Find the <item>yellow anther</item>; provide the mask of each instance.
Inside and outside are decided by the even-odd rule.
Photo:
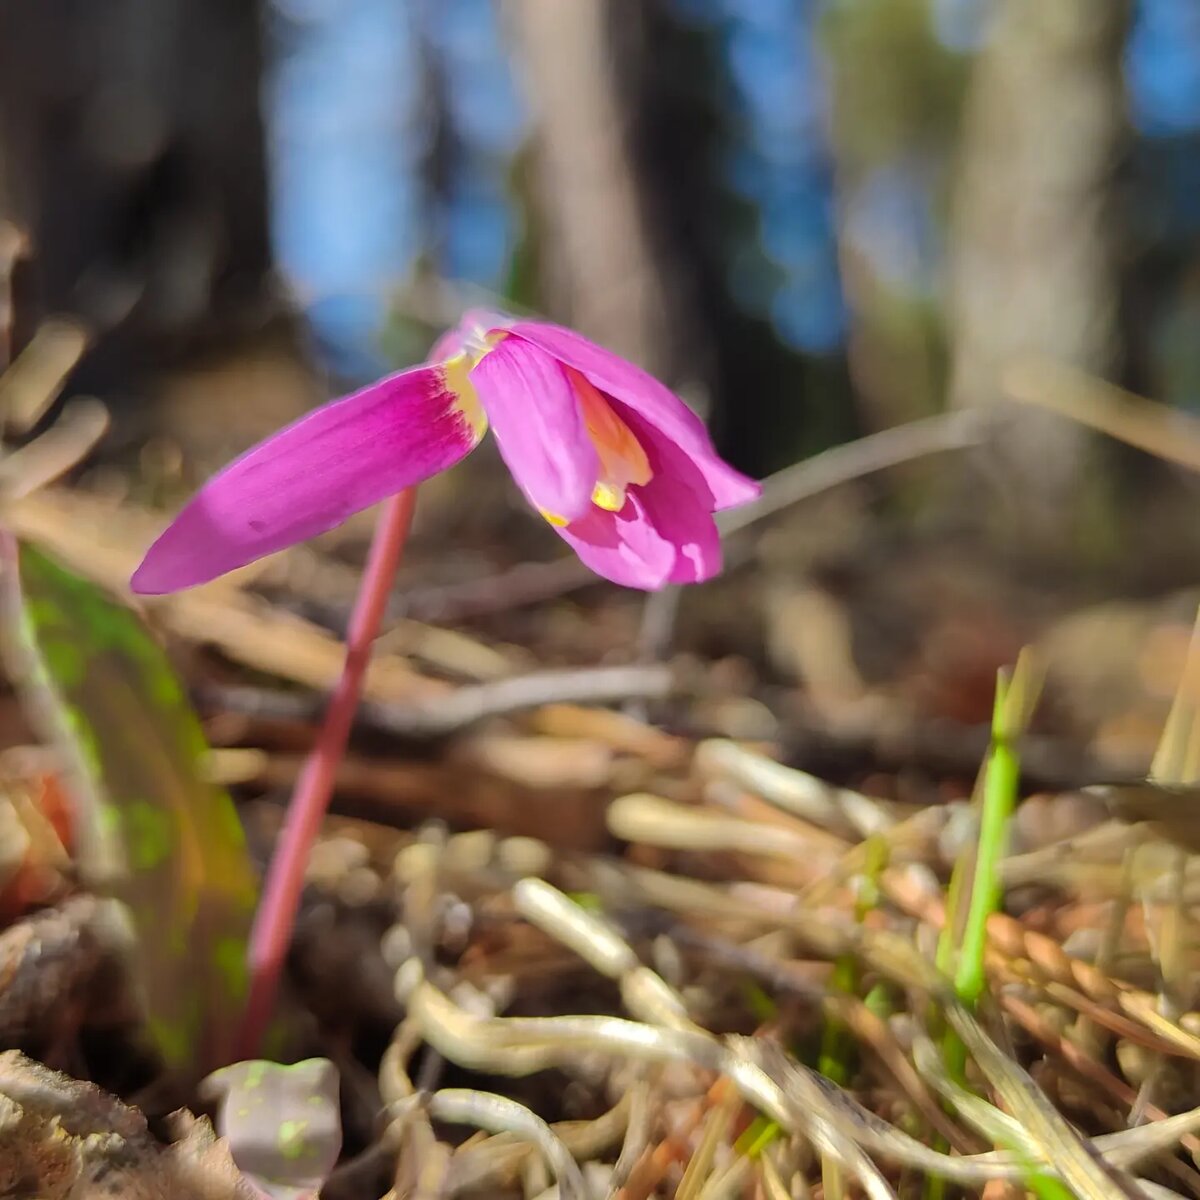
[[[611,512],[620,512],[625,505],[626,497],[625,489],[606,482],[600,482],[595,486],[592,496],[592,501],[596,506]]]

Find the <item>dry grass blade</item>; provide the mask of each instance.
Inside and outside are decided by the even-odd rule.
[[[1134,1180],[1108,1163],[1075,1131],[1027,1073],[997,1046],[962,1004],[943,996],[942,1002],[947,1021],[958,1035],[998,1095],[1038,1149],[1037,1160],[1054,1164],[1056,1170],[1082,1200],[1144,1200],[1145,1194]]]
[[[966,1149],[963,1135],[942,1109],[902,1050],[889,1024],[856,996],[831,992],[823,998],[825,1010],[843,1023],[865,1046],[870,1048],[925,1121],[945,1139],[948,1144],[963,1153]]]
[[[1037,1147],[1029,1141],[1024,1127],[1015,1119],[966,1089],[950,1076],[933,1043],[923,1031],[914,1032],[914,1057],[922,1074],[965,1120],[991,1141],[1024,1148],[1029,1155],[1037,1154]],[[1200,1107],[1188,1112],[1165,1118],[1141,1126],[1091,1138],[1092,1145],[1107,1162],[1120,1169],[1132,1169],[1147,1161],[1177,1148],[1181,1139],[1200,1128]],[[1004,1151],[979,1157],[996,1161],[1012,1161],[1012,1156]]]
[[[512,1187],[531,1156],[538,1153],[538,1146],[511,1132],[502,1132],[478,1141],[473,1139],[457,1148],[447,1166],[447,1191],[453,1194],[496,1191]],[[621,1142],[633,1114],[629,1099],[624,1095],[616,1106],[592,1121],[565,1121],[551,1125],[550,1129],[576,1161],[590,1161],[605,1154]],[[390,1106],[392,1120],[385,1138],[390,1142],[396,1142],[401,1134],[419,1118],[426,1121],[428,1113],[415,1097],[405,1099]]]
[[[617,1018],[585,1016],[541,1018],[476,1017],[464,1011],[428,982],[420,982],[409,994],[409,1010],[429,1044],[461,1066],[507,1074],[525,1074],[552,1066],[570,1067],[588,1050],[649,1061],[689,1063],[701,1070],[726,1075],[746,1100],[788,1130],[802,1135],[822,1154],[859,1179],[869,1194],[877,1198],[892,1196],[891,1189],[864,1151],[864,1145],[891,1159],[968,1184],[1019,1177],[1020,1168],[991,1159],[961,1158],[934,1152],[867,1111],[844,1092],[789,1059],[776,1045],[757,1039],[737,1038],[724,1045],[707,1033],[657,1028]]]
[[[613,1171],[612,1187],[623,1188],[650,1141],[653,1119],[650,1084],[645,1078],[638,1078],[626,1093],[629,1104],[628,1119],[623,1142]]]
[[[86,398],[71,401],[53,426],[30,443],[0,460],[0,494],[9,499],[21,499],[59,478],[78,464],[87,456],[107,431],[109,423],[108,410],[100,401]]]
[[[1005,376],[1005,389],[1014,399],[1043,407],[1166,460],[1200,471],[1200,422],[1183,412],[1140,397],[1076,369],[1044,359],[1028,359],[1014,365]]]
[[[872,1200],[896,1196],[890,1185],[856,1140],[847,1134],[839,1121],[830,1119],[830,1107],[824,1103],[811,1110],[789,1096],[755,1059],[756,1054],[730,1053],[724,1071],[748,1100],[787,1130],[802,1133],[818,1154],[858,1179]]]
[[[702,772],[732,780],[780,808],[815,824],[857,837],[864,837],[887,830],[894,822],[884,806],[859,793],[847,789],[833,787],[805,772],[786,766],[726,739],[713,739],[699,744],[695,757],[696,767]]]
[[[23,435],[33,428],[59,395],[68,377],[87,349],[90,334],[80,323],[66,318],[55,318],[43,322],[29,342],[0,378],[0,416],[6,429]]]
[[[789,863],[806,879],[821,875],[833,867],[841,856],[838,851],[820,843],[800,830],[781,828],[706,809],[682,805],[648,793],[638,793],[620,797],[611,803],[605,814],[607,826],[613,835],[624,840],[660,847],[696,851],[738,852]]]
[[[552,886],[539,879],[528,878],[517,882],[512,891],[515,906],[522,915],[581,956],[600,973],[619,982],[624,1003],[634,1016],[651,1024],[703,1033],[690,1019],[684,1001],[659,975],[640,963],[633,951],[615,930],[595,915],[586,911]]]
[[[1036,1155],[1036,1146],[1030,1143],[1023,1128],[1018,1121],[967,1089],[955,1080],[947,1069],[943,1058],[924,1030],[916,1029],[913,1034],[913,1050],[914,1060],[923,1077],[951,1104],[961,1117],[990,1142],[1020,1148],[1028,1155]]]
[[[382,1200],[434,1200],[454,1193],[451,1177],[452,1152],[450,1146],[437,1140],[432,1128],[426,1108],[414,1096],[390,1106],[392,1119],[385,1133],[385,1143],[397,1151],[393,1185]]]
[[[1181,1194],[1150,1180],[1138,1179],[1139,1185],[1152,1200],[1184,1200]]]
[[[543,881],[527,879],[514,886],[513,893],[518,910],[575,950],[602,973],[620,981],[626,1004],[634,1014],[647,1022],[702,1032],[686,1018],[683,1002],[660,977],[638,963],[633,951],[610,927]],[[805,1093],[800,1102],[803,1111],[810,1111],[833,1094],[851,1119],[843,1131],[853,1140],[861,1140],[864,1134],[879,1148],[886,1147],[894,1157],[928,1169],[944,1170],[947,1159],[930,1151],[926,1158],[924,1147],[882,1122],[873,1123],[870,1115],[843,1093],[831,1089],[814,1075],[811,1084],[802,1068],[792,1066],[790,1078],[798,1078]],[[770,1044],[744,1040],[736,1044],[760,1066]],[[995,1169],[976,1171],[964,1166],[960,1170],[975,1183],[996,1177]]]
[[[788,1189],[776,1168],[768,1156],[764,1155],[760,1162],[760,1176],[762,1187],[766,1200],[793,1200],[793,1193]],[[807,1193],[800,1193],[802,1197]]]
[[[855,1142],[818,1114],[795,1109],[756,1063],[730,1053],[710,1035],[657,1028],[617,1018],[583,1016],[548,1018],[476,1018],[464,1012],[426,981],[414,988],[409,997],[409,1011],[419,1022],[428,1042],[451,1060],[472,1068],[520,1075],[552,1065],[567,1066],[589,1050],[653,1061],[690,1063],[701,1070],[727,1074],[746,1099],[782,1124],[806,1135],[818,1149],[860,1180],[872,1200],[895,1200],[891,1187]]]
[[[675,1200],[697,1200],[710,1181],[717,1154],[720,1147],[728,1142],[730,1130],[740,1102],[736,1094],[732,1091],[710,1109],[704,1120],[699,1144],[687,1165],[676,1191]]]
[[[658,1028],[621,1018],[601,1016],[573,1016],[538,1018],[477,1017],[462,1010],[428,981],[421,981],[409,993],[409,1011],[418,1022],[426,1041],[450,1060],[472,1068],[517,1075],[577,1061],[580,1055],[591,1050],[655,1062],[690,1062],[702,1070],[719,1072],[724,1064],[724,1049],[710,1034]]]
[[[977,1185],[996,1180],[1016,1181],[1023,1175],[1020,1163],[989,1155],[951,1156],[932,1149],[891,1125],[866,1109],[845,1092],[818,1074],[791,1060],[778,1044],[760,1039],[737,1038],[731,1042],[734,1052],[758,1065],[784,1094],[793,1112],[820,1113],[823,1124],[837,1129],[841,1136],[890,1161],[964,1184]]]
[[[945,985],[934,968],[920,957],[910,942],[889,933],[858,929],[853,925],[756,910],[752,904],[740,903],[716,888],[643,869],[620,870],[625,880],[624,900],[633,894],[696,914],[697,909],[718,915],[756,915],[770,924],[789,928],[831,955],[853,951],[900,984],[940,994]],[[1025,1072],[1003,1054],[964,1010],[953,1004],[969,1035],[962,1038],[972,1053],[984,1055],[992,1070],[1005,1080],[1005,1089],[1019,1096],[1018,1119],[1027,1136],[1033,1134],[1038,1158],[1063,1166],[1082,1182],[1085,1196],[1137,1196],[1136,1184],[1102,1162],[1037,1090]],[[955,1179],[1012,1178],[1019,1170],[998,1156],[978,1156],[972,1159],[929,1156],[935,1153],[918,1144],[915,1150],[893,1138],[891,1128],[850,1101],[860,1137],[872,1138],[879,1152]],[[783,1123],[794,1128],[795,1113]]]
[[[429,1095],[427,1102],[430,1114],[434,1119],[453,1124],[467,1124],[496,1133],[507,1132],[529,1140],[539,1148],[557,1178],[561,1200],[591,1200],[591,1195],[580,1169],[566,1147],[546,1122],[520,1103],[501,1096],[469,1089],[445,1089]]]
[[[1194,1108],[1186,1112],[1159,1119],[1137,1127],[1094,1137],[1091,1142],[1106,1161],[1121,1169],[1133,1169],[1176,1149],[1182,1139],[1200,1128],[1200,1108]]]
[[[756,1164],[746,1157],[737,1157],[723,1169],[710,1175],[698,1195],[696,1200],[734,1200],[745,1194],[747,1186],[755,1169]]]
[[[1157,1012],[1157,998],[1122,980],[1111,978],[1087,961],[1068,955],[1058,943],[1044,934],[1026,929],[1018,920],[998,912],[988,920],[988,970],[1002,981],[1036,986],[1057,1003],[1080,1012],[1105,1029],[1157,1051],[1192,1058],[1200,1056],[1200,1038]],[[903,873],[885,871],[882,881],[887,897],[902,910],[939,929],[945,922],[945,911],[940,901],[911,887]],[[904,981],[884,964],[880,965],[892,978]],[[918,962],[910,963],[914,971],[923,969]]]

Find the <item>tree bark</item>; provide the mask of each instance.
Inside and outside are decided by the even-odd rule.
[[[627,138],[629,119],[617,94],[613,62],[618,52],[616,31],[637,29],[639,4],[618,0],[514,0],[507,9],[530,97],[535,130],[534,167],[538,219],[542,224],[543,289],[554,310],[582,332],[656,373],[669,374],[673,356],[666,292],[655,247],[647,227]]]
[[[43,0],[34,5],[0,0],[0,212],[27,234],[31,250],[31,301],[42,314],[67,312],[81,317],[98,332],[116,331],[102,340],[76,381],[107,394],[131,363],[229,322],[230,314],[260,301],[270,261],[266,211],[265,160],[258,101],[262,47],[257,3],[247,0]]]
[[[1112,183],[1124,132],[1120,55],[1128,15],[1125,4],[1077,0],[1002,0],[971,82],[964,119],[959,167],[953,196],[949,292],[952,349],[951,402],[957,406],[993,404],[1003,398],[1003,376],[1008,366],[1026,355],[1044,356],[1102,375],[1118,362],[1118,291]],[[1012,530],[1023,545],[1038,540],[1045,551],[1066,547],[1078,529],[1088,487],[1103,484],[1086,476],[1089,440],[1081,428],[1060,417],[1026,408],[1018,412],[999,437],[1001,479]]]

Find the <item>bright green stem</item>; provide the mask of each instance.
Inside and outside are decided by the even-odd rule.
[[[979,842],[975,860],[971,894],[954,976],[955,991],[962,1003],[974,1008],[986,988],[985,958],[988,920],[999,909],[1002,893],[998,870],[1006,847],[1008,828],[1017,802],[1020,764],[1013,742],[1019,731],[1009,727],[1009,677],[1003,671],[998,675],[993,715],[990,753],[985,776]],[[1052,1176],[1031,1172],[1024,1181],[1042,1200],[1072,1200],[1073,1194],[1061,1181]],[[952,1076],[961,1080],[965,1077],[966,1051],[959,1037],[949,1030],[942,1042],[946,1065]],[[942,1184],[927,1194],[942,1195]]]
[[[1008,825],[1016,804],[1019,775],[1019,761],[1005,717],[1009,687],[1008,676],[1001,671],[997,679],[989,756],[985,775],[979,839],[962,939],[955,962],[954,984],[957,997],[973,1009],[986,986],[985,958],[988,920],[1000,904],[999,864],[1004,852]],[[962,882],[964,874],[959,863],[952,878],[951,897],[938,954],[939,965],[945,970],[952,957],[953,935],[957,909],[962,902]],[[952,1077],[965,1083],[966,1049],[953,1030],[946,1028],[942,1040],[944,1062]]]
[[[999,865],[1005,850],[1008,828],[1017,800],[1020,765],[1006,717],[1009,678],[1003,672],[998,676],[993,718],[991,748],[985,781],[980,832],[972,889],[954,981],[957,995],[966,1005],[975,1006],[986,986],[985,959],[988,919],[999,907],[1002,891],[999,879]]]
[[[238,1041],[240,1058],[255,1058],[273,1010],[298,908],[310,852],[319,830],[333,790],[337,768],[342,761],[370,657],[411,523],[416,496],[412,487],[387,500],[380,512],[358,595],[347,632],[346,655],[342,674],[328,704],[322,728],[296,783],[268,872],[250,941],[249,960],[250,979],[248,996]]]

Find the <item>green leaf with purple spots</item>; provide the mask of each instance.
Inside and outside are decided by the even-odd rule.
[[[134,611],[30,546],[3,539],[5,649],[30,713],[45,737],[59,744],[69,768],[68,785],[75,803],[74,830],[81,872],[87,885],[121,903],[134,937],[132,973],[145,1009],[147,1027],[168,1068],[198,1075],[230,1060],[233,1030],[245,996],[245,948],[257,897],[257,880],[230,795],[206,778],[207,744],[197,717],[165,653]]]
[[[316,1057],[290,1066],[259,1060],[238,1062],[213,1073],[202,1084],[202,1096],[216,1104],[216,1129],[228,1142],[234,1162],[248,1179],[270,1200],[314,1200],[338,1159],[342,1143],[338,1071],[331,1061]]]

